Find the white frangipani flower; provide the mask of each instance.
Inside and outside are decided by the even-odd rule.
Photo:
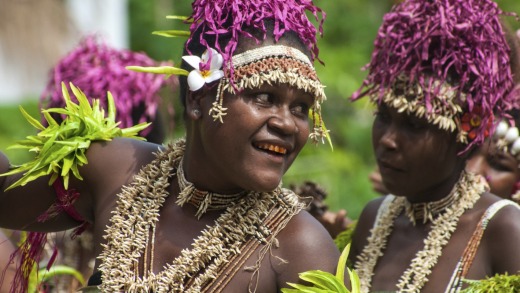
[[[222,55],[212,48],[211,48],[203,53],[201,57],[195,56],[184,56],[181,58],[194,68],[189,74],[187,80],[190,91],[196,91],[203,87],[205,83],[210,83],[219,79],[225,75],[222,69],[223,59]]]

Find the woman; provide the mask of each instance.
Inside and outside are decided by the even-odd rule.
[[[185,110],[186,137],[166,147],[131,139],[117,138],[102,142],[93,142],[86,153],[88,164],[80,165],[78,172],[82,179],[63,176],[63,185],[56,188],[74,195],[80,194],[74,204],[76,219],[61,212],[46,222],[33,221],[55,202],[56,194],[48,184],[48,175],[6,191],[1,196],[0,224],[12,228],[45,231],[67,229],[78,225],[78,215],[92,224],[97,259],[94,274],[88,284],[104,292],[277,292],[289,282],[298,282],[298,273],[312,268],[333,272],[340,253],[323,227],[307,213],[301,210],[306,206],[294,193],[280,187],[282,176],[290,166],[310,136],[317,139],[323,134],[319,106],[324,99],[323,88],[310,61],[317,57],[316,30],[306,16],[307,11],[317,14],[320,10],[309,1],[196,1],[192,4],[193,12],[188,20],[191,25],[182,68],[160,68],[162,72],[190,74],[180,79],[181,97]],[[8,176],[0,181],[3,190],[21,176]],[[91,113],[88,108],[70,106],[70,112]],[[313,109],[314,129],[309,131],[308,111]],[[117,132],[109,121],[104,120],[112,133],[127,135],[129,130]],[[9,162],[3,157],[0,165],[3,172],[7,171]],[[15,212],[17,206],[24,206],[24,214]],[[70,206],[58,201],[63,209],[70,211]],[[74,89],[75,96],[82,93]]]
[[[171,94],[178,85],[178,79],[173,77],[166,79],[162,76],[154,74],[145,74],[126,70],[125,66],[136,65],[146,66],[169,65],[165,62],[161,63],[152,59],[144,53],[110,47],[100,38],[95,35],[86,35],[71,52],[61,58],[50,72],[46,87],[40,97],[40,107],[45,108],[61,108],[67,106],[62,94],[61,83],[71,83],[80,88],[90,100],[98,98],[106,111],[107,105],[107,91],[117,98],[114,102],[116,113],[115,119],[120,122],[120,127],[129,127],[144,122],[152,122],[152,124],[140,133],[148,142],[160,144],[165,140],[166,130],[160,118],[162,101],[160,93],[167,93]],[[48,235],[49,243],[47,251],[53,251],[51,244],[56,244],[59,252],[55,263],[75,268],[87,279],[92,274],[95,257],[93,249],[91,228],[77,235],[71,230],[66,232]],[[50,279],[47,284],[60,292],[75,292],[83,285],[71,276]],[[58,122],[62,122],[62,115],[54,114],[53,118]],[[42,117],[42,124],[46,123],[45,117]],[[71,235],[74,240],[70,242]]]
[[[500,198],[486,191],[487,185],[481,176],[464,171],[466,160],[472,148],[478,147],[494,130],[493,123],[495,115],[500,118],[511,102],[508,94],[513,88],[508,45],[504,37],[499,17],[502,13],[493,1],[456,1],[448,0],[426,1],[409,0],[395,5],[385,17],[374,44],[375,48],[368,66],[369,72],[361,90],[353,95],[354,100],[368,94],[377,107],[373,128],[373,147],[384,185],[391,194],[374,200],[367,205],[359,218],[352,242],[351,259],[359,275],[363,292],[378,291],[421,292],[457,292],[465,286],[464,279],[480,279],[497,274],[516,274],[520,269],[520,207],[511,201]]]
[[[514,146],[518,136],[518,127],[520,120],[520,38],[517,31],[516,33],[505,25],[506,39],[511,49],[511,67],[514,81],[516,85],[509,95],[513,102],[513,109],[510,111],[511,119],[501,121],[496,130],[495,135],[491,138],[473,153],[467,164],[467,170],[481,175],[487,180],[491,192],[503,198],[508,198],[520,202],[520,172],[518,154],[518,149],[519,145]]]

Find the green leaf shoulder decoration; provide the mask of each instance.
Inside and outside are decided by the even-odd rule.
[[[36,153],[35,158],[31,161],[15,167],[11,171],[1,174],[0,176],[6,176],[19,173],[25,173],[20,179],[8,187],[6,190],[23,185],[41,176],[50,175],[49,186],[60,176],[63,178],[64,188],[68,189],[70,174],[81,180],[82,178],[77,168],[88,163],[85,154],[92,141],[108,141],[116,137],[126,137],[144,140],[144,138],[138,137],[138,133],[150,125],[150,123],[143,123],[124,129],[118,128],[119,122],[115,122],[116,112],[112,95],[108,91],[107,102],[107,108],[108,116],[105,117],[105,110],[101,107],[98,99],[93,99],[92,106],[83,92],[70,82],[70,87],[79,104],[74,103],[71,99],[65,83],[62,83],[62,91],[66,104],[66,108],[52,108],[41,111],[49,126],[44,127],[38,120],[32,117],[20,106],[20,110],[29,123],[39,130],[38,134],[29,136],[13,145],[8,149],[24,149]],[[49,113],[57,113],[66,116],[60,124]]]
[[[292,283],[288,283],[288,285],[294,288],[285,288],[281,289],[281,293],[360,293],[360,287],[359,278],[356,272],[346,267],[346,264],[350,248],[350,244],[348,244],[343,251],[338,262],[336,273],[336,275],[319,270],[313,270],[304,272],[299,274],[301,280],[304,280],[312,285],[305,285]],[[352,289],[350,292],[345,285],[344,278],[345,269],[347,269]]]
[[[516,275],[500,274],[481,280],[463,280],[470,285],[465,289],[460,292],[463,293],[514,293],[520,291],[520,272]]]

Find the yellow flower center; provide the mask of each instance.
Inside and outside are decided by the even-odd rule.
[[[473,128],[474,127],[480,126],[481,122],[481,120],[480,116],[473,116],[470,120],[470,124]]]

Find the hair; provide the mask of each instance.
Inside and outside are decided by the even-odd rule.
[[[157,66],[158,62],[152,59],[145,54],[122,49],[112,48],[97,39],[95,35],[88,35],[81,40],[78,46],[60,60],[51,71],[48,83],[40,98],[40,106],[45,108],[64,107],[65,102],[62,96],[61,82],[65,82],[68,91],[70,82],[82,90],[89,99],[99,99],[102,106],[106,107],[107,97],[107,92],[111,92],[114,97],[117,119],[122,127],[127,127],[144,122],[152,122],[151,126],[141,132],[148,140],[161,144],[165,136],[163,124],[159,116],[160,90],[167,86],[173,89],[177,82],[176,77],[167,79],[161,76],[149,73],[141,73],[128,70],[124,67],[128,65]],[[59,121],[63,120],[61,116],[53,114],[53,118]]]

